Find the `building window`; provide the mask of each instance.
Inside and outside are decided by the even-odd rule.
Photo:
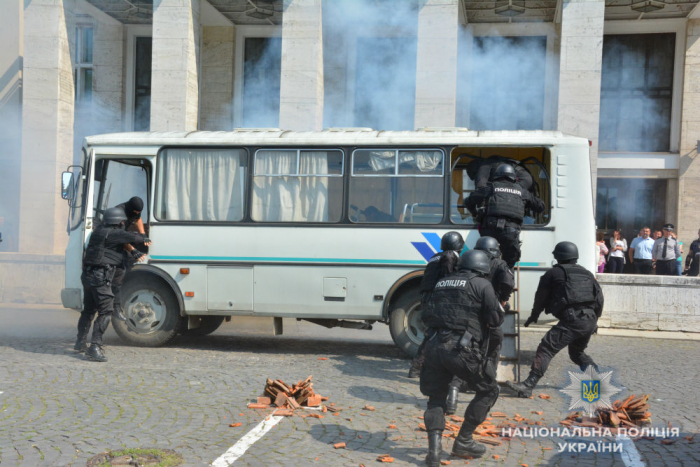
[[[74,84],[75,88],[75,98],[76,102],[82,102],[86,103],[91,102],[92,98],[93,84],[93,26],[82,25],[76,27],[75,46]]]
[[[152,37],[136,37],[135,64],[135,82],[134,105],[134,131],[150,131],[151,90],[152,45]]]
[[[381,130],[414,130],[417,41],[416,37],[362,37],[357,39],[356,56],[356,74],[354,116],[355,126],[370,127]]]
[[[659,230],[666,221],[666,204],[667,180],[663,179],[621,178],[599,178],[597,185],[596,210],[596,221],[597,229],[610,234],[617,229],[622,230],[622,235],[630,241],[634,238],[641,227],[648,226],[655,230]]]
[[[471,82],[470,119],[468,127],[475,130],[535,130],[543,128],[544,112],[544,92],[546,61],[546,36],[524,36],[510,37],[489,36],[475,37],[471,61]]]
[[[675,40],[675,34],[664,34],[610,35],[604,37],[602,74],[599,147],[601,151],[641,152],[666,152],[670,150],[670,136]]]
[[[281,37],[264,37],[262,38],[246,38],[244,48],[242,112],[242,127],[279,127],[281,69]]]

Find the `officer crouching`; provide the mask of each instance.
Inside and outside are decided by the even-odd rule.
[[[108,327],[113,310],[114,294],[111,287],[114,274],[117,266],[122,264],[124,256],[124,245],[130,243],[142,243],[148,245],[152,244],[148,238],[140,234],[123,230],[127,218],[123,210],[115,207],[105,210],[102,222],[91,235],[83,261],[83,271],[81,278],[84,289],[84,305],[78,324],[78,334],[74,349],[79,352],[85,352],[87,357],[92,360],[102,362],[107,361],[102,348],[102,338]],[[93,328],[91,339],[91,345],[87,347],[87,337],[94,314],[97,313]]]
[[[424,363],[420,378],[420,391],[429,398],[424,420],[428,432],[429,450],[426,462],[431,467],[440,465],[442,434],[445,427],[445,412],[449,387],[455,375],[475,390],[475,395],[465,411],[464,421],[453,446],[452,455],[465,458],[476,458],[482,456],[486,450],[484,446],[473,439],[473,431],[484,421],[499,395],[495,369],[487,356],[489,330],[500,326],[504,319],[493,286],[485,277],[490,271],[490,261],[483,251],[472,250],[464,253],[461,258],[459,271],[444,278],[437,283],[424,311],[423,320],[428,329]]]
[[[579,257],[577,246],[571,242],[564,241],[556,245],[552,255],[559,263],[541,277],[536,293],[532,313],[523,326],[527,327],[532,323],[536,323],[542,311],[553,314],[560,321],[546,333],[538,347],[528,378],[522,383],[518,384],[510,382],[505,383],[519,397],[530,397],[533,389],[545,373],[553,357],[564,348],[568,346],[570,359],[584,371],[590,364],[597,368],[593,360],[585,351],[592,335],[597,329],[597,321],[603,312],[604,300],[602,291],[594,275],[580,265],[576,264]]]

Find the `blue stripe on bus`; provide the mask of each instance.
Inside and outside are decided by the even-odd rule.
[[[298,258],[276,257],[235,257],[213,256],[178,256],[156,255],[151,255],[151,259],[159,260],[203,261],[258,261],[281,262],[306,262],[339,263],[360,263],[383,264],[400,264],[424,266],[424,262],[409,260],[371,259],[326,258]]]
[[[522,267],[535,267],[544,266],[544,263],[532,262],[520,262],[516,264],[518,264]]]
[[[422,232],[422,234],[435,251],[437,252],[441,251],[441,238],[437,233],[431,232]]]
[[[430,260],[430,259],[435,253],[426,242],[412,242],[411,243],[418,251],[422,255],[426,262]]]

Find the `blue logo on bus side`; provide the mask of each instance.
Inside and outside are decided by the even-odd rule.
[[[411,242],[412,244],[425,260],[427,263],[431,257],[437,253],[442,251],[440,247],[441,241],[441,237],[437,233],[431,232],[422,232],[423,237],[428,241],[426,242]],[[465,246],[462,252],[467,251],[469,248]]]

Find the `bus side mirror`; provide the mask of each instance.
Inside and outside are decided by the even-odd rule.
[[[62,199],[72,200],[74,196],[74,173],[66,171],[62,173],[62,189],[61,193]]]

